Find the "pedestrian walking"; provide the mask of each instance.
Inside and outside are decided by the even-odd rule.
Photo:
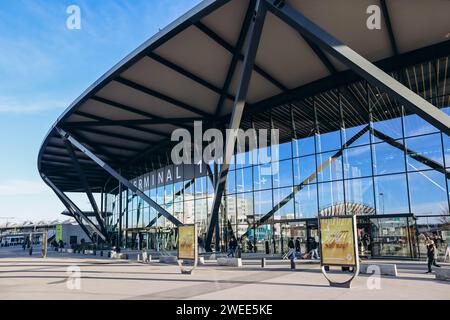
[[[295,260],[296,256],[295,246],[294,239],[295,238],[291,237],[288,243],[288,246],[289,250],[287,256],[290,260]]]
[[[296,255],[297,257],[301,257],[301,244],[300,239],[298,236],[295,241],[295,247]]]
[[[236,249],[237,247],[237,241],[235,237],[236,236],[231,236],[230,240],[229,241],[228,248],[228,252],[227,256],[230,257],[230,256],[234,258]]]
[[[432,271],[432,265],[436,267],[441,267],[436,263],[436,259],[437,253],[436,246],[433,240],[428,236],[426,236],[427,260],[428,258],[428,271],[425,273],[431,273]]]
[[[314,237],[312,240],[311,246],[310,257],[312,259],[319,259],[318,250],[318,243]]]

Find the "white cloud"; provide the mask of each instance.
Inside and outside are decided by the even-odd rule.
[[[0,197],[24,196],[37,195],[47,195],[51,193],[51,190],[42,182],[37,181],[17,180],[7,180],[0,183]]]

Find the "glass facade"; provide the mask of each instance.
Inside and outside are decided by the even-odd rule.
[[[423,250],[418,243],[419,233],[430,232],[443,237],[443,247],[448,240],[445,236],[449,225],[449,200],[450,176],[446,168],[450,167],[450,139],[418,116],[409,114],[402,106],[375,88],[360,83],[356,84],[364,94],[358,99],[364,111],[354,112],[354,102],[337,90],[322,94],[308,100],[308,114],[303,104],[289,106],[290,115],[283,124],[291,134],[278,146],[279,156],[268,163],[255,163],[249,160],[259,152],[271,156],[271,149],[247,152],[245,163],[230,166],[220,213],[220,243],[212,245],[225,250],[230,233],[242,239],[242,250],[278,253],[285,251],[289,237],[299,237],[306,251],[311,237],[317,236],[317,216],[330,211],[360,216],[358,223],[362,254],[377,256],[417,257]],[[146,193],[156,202],[185,224],[198,223],[201,242],[205,240],[214,194],[213,175],[194,175],[177,182],[151,189]],[[116,225],[121,219],[124,241],[131,247],[137,247],[136,233],[146,233],[138,238],[146,243],[140,245],[157,249],[156,238],[163,239],[160,249],[173,250],[175,235],[172,224],[158,215],[148,204],[124,191],[120,207],[117,198],[108,197],[109,209],[113,214],[108,225]],[[330,110],[327,100],[328,95],[338,98],[339,103]],[[448,96],[439,107],[448,113]],[[270,112],[266,126],[270,127],[274,119]],[[310,119],[310,125],[297,126]],[[119,206],[125,214],[120,220]],[[264,216],[264,224],[257,223]],[[211,172],[218,169],[211,165]],[[390,104],[390,109],[383,109]]]

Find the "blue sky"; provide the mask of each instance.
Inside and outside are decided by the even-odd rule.
[[[0,5],[0,189],[0,224],[6,222],[1,217],[15,217],[15,221],[61,218],[59,214],[64,208],[53,194],[40,179],[36,167],[36,159],[40,145],[47,131],[64,109],[98,78],[139,45],[181,15],[200,2],[199,0],[73,0],[1,0]],[[69,16],[66,12],[69,5],[78,5],[81,10],[81,30],[67,30],[66,21]],[[87,207],[87,199],[74,197],[82,209]]]

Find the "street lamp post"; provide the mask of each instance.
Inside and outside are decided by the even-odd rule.
[[[385,208],[384,197],[384,193],[379,193],[379,197],[381,198],[380,201],[381,199],[380,203],[381,201],[382,213],[384,216],[385,212]]]

